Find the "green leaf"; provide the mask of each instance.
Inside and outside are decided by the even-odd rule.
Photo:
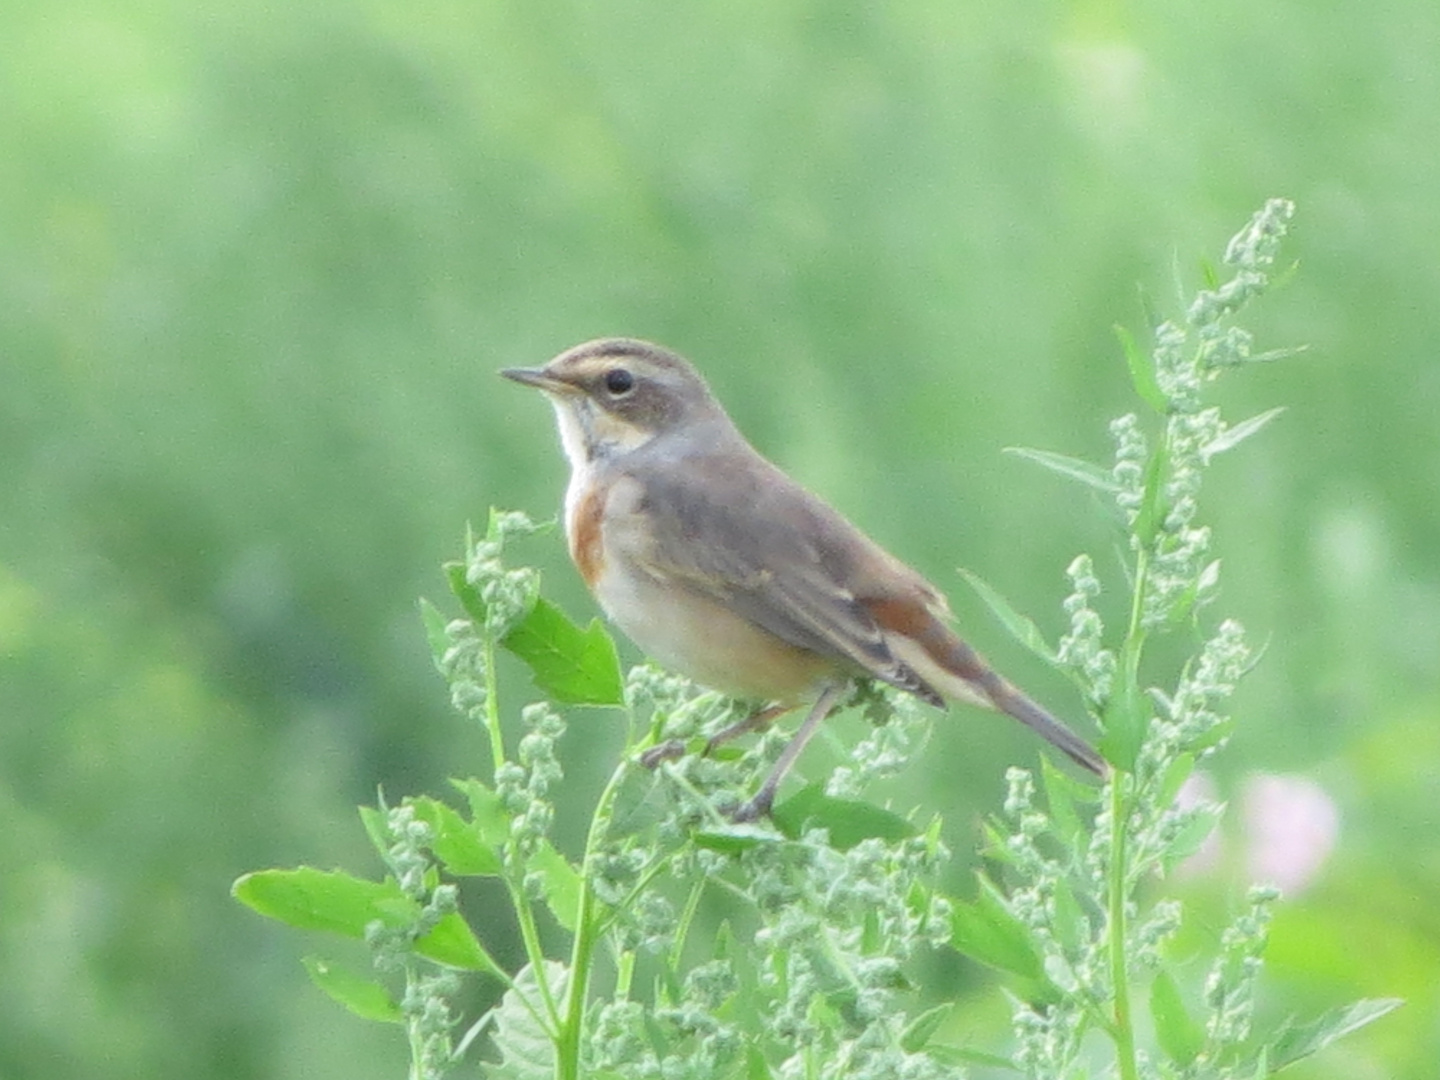
[[[498,1063],[485,1065],[485,1076],[508,1080],[554,1080],[556,1073],[555,1037],[542,1020],[546,1012],[534,969],[527,964],[516,976],[512,985],[488,1015],[494,1025],[491,1041],[502,1057]],[[545,961],[543,970],[551,1000],[559,1000],[563,997],[568,979],[568,969],[556,961]]]
[[[622,705],[624,700],[622,675],[614,642],[597,618],[583,630],[553,604],[538,597],[531,610],[503,639],[502,644],[529,666],[537,686],[553,700],[565,704],[602,705]]]
[[[391,928],[406,925],[418,916],[420,906],[404,894],[394,880],[376,882],[358,878],[343,872],[325,872],[307,866],[291,870],[274,869],[245,874],[232,885],[232,896],[258,913],[301,929],[326,931],[357,939],[363,939],[367,925],[378,919]]]
[[[381,808],[362,806],[357,809],[367,835],[378,854],[384,859],[393,843],[386,812]],[[383,791],[379,797],[383,806]]]
[[[504,979],[505,973],[483,947],[466,921],[456,911],[443,916],[431,931],[414,941],[414,952],[442,964],[463,970],[488,972]]]
[[[1055,938],[1065,952],[1072,953],[1081,951],[1082,945],[1092,939],[1090,923],[1068,879],[1062,876],[1056,879],[1054,887],[1054,904],[1055,908],[1054,927]]]
[[[433,660],[437,668],[444,674],[441,662],[450,645],[449,637],[446,631],[448,621],[444,614],[432,603],[421,597],[419,604],[421,614]]]
[[[413,808],[417,819],[425,822],[431,827],[433,835],[429,848],[450,873],[457,876],[496,876],[503,870],[501,858],[492,846],[482,840],[476,827],[448,805],[430,797],[420,797],[407,800],[407,804]]]
[[[1285,411],[1285,406],[1270,409],[1246,420],[1228,427],[1217,437],[1200,449],[1201,459],[1206,461],[1234,447],[1258,432]]]
[[[1161,807],[1169,807],[1174,804],[1185,782],[1193,773],[1196,762],[1193,755],[1186,753],[1180,753],[1165,768],[1156,784],[1155,791],[1155,803]]]
[[[1224,814],[1224,805],[1208,805],[1194,808],[1189,812],[1185,822],[1172,838],[1162,854],[1162,860],[1167,872],[1171,871],[1180,863],[1196,854],[1209,836],[1213,833]]]
[[[1029,460],[1061,475],[1080,482],[1107,494],[1117,494],[1120,489],[1109,470],[1083,460],[1044,450],[1022,447],[1007,447],[1004,452]]]
[[[1043,977],[1043,966],[1027,927],[1006,909],[1002,897],[985,876],[978,875],[980,889],[974,903],[952,900],[952,931],[951,944],[957,951],[989,966],[1033,980]]]
[[[1169,1058],[1183,1069],[1191,1064],[1203,1048],[1205,1040],[1204,1030],[1188,1014],[1176,983],[1167,970],[1161,969],[1151,984],[1150,1009],[1158,1042]]]
[[[1045,641],[1043,636],[1031,620],[1014,609],[1007,600],[985,581],[966,569],[959,567],[959,572],[1006,629],[1019,643],[1052,665],[1058,665],[1058,658]]]
[[[375,981],[316,956],[306,956],[302,961],[312,982],[332,999],[354,1014],[364,1019],[388,1023],[404,1023],[403,1014],[386,989]]]
[[[1202,597],[1211,598],[1218,584],[1221,560],[1217,559],[1206,564],[1194,580],[1190,582],[1174,603],[1172,621],[1177,625],[1189,617],[1196,604]]]
[[[581,876],[548,840],[542,840],[527,862],[529,869],[539,874],[546,903],[558,923],[566,930],[574,933],[578,926],[581,885]]]
[[[923,1050],[955,1008],[954,1003],[944,1003],[928,1010],[911,1021],[901,1033],[900,1042],[902,1049],[908,1053],[917,1053]]]
[[[1246,363],[1269,363],[1291,358],[1298,355],[1302,355],[1310,351],[1310,345],[1303,344],[1296,346],[1284,347],[1253,354],[1246,357]]]
[[[467,579],[465,562],[456,561],[444,564],[443,568],[452,592],[460,602],[463,609],[470,618],[480,627],[485,626],[486,606],[478,590]],[[472,545],[467,539],[467,549]]]
[[[836,798],[825,794],[824,785],[818,782],[808,785],[774,809],[771,820],[788,838],[797,839],[806,826],[828,829],[831,845],[840,850],[847,850],[866,839],[877,838],[892,842],[914,835],[916,830],[913,824],[890,811],[866,802]]]
[[[1150,358],[1141,351],[1133,336],[1124,326],[1116,325],[1114,330],[1121,343],[1134,388],[1141,399],[1157,413],[1163,415],[1168,411],[1168,402],[1157,380],[1153,363]]]
[[[1328,1011],[1309,1023],[1296,1026],[1287,1024],[1266,1047],[1271,1063],[1271,1072],[1276,1072],[1323,1049],[1339,1039],[1368,1025],[1400,1007],[1405,1002],[1397,998],[1365,999]]]
[[[927,1054],[938,1063],[955,1068],[961,1068],[971,1065],[1020,1073],[1020,1067],[1010,1059],[988,1052],[966,1047],[956,1047],[943,1044],[932,1044],[926,1049]]]
[[[466,797],[471,813],[471,824],[480,842],[492,848],[500,848],[510,838],[510,818],[499,795],[481,781],[473,778],[466,779],[452,778],[449,783]]]
[[[1096,789],[1091,785],[1077,780],[1064,772],[1052,763],[1048,756],[1041,756],[1041,771],[1047,806],[1053,829],[1058,837],[1068,843],[1081,833],[1083,826],[1076,805],[1094,805],[1096,798]]]
[[[1129,665],[1122,662],[1118,674],[1117,685],[1103,711],[1103,733],[1099,741],[1099,748],[1105,759],[1123,771],[1132,771],[1151,718],[1152,710],[1147,697],[1140,692]]]
[[[783,842],[784,837],[769,829],[749,823],[734,823],[723,827],[699,830],[690,835],[692,842],[699,847],[731,855],[766,844],[773,844]]]
[[[1153,543],[1169,511],[1164,495],[1163,479],[1168,463],[1168,449],[1163,441],[1152,453],[1147,464],[1142,502],[1131,530],[1141,544],[1147,547]]]

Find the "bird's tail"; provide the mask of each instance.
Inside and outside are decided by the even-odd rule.
[[[1076,762],[1098,776],[1108,778],[1110,771],[1109,765],[1096,749],[1017,688],[990,669],[987,677],[980,680],[980,685],[996,709],[1023,723]]]
[[[896,602],[873,601],[867,604],[867,610],[885,632],[885,645],[899,662],[900,669],[911,677],[912,682],[899,681],[890,673],[870,672],[929,700],[943,698],[993,708],[1023,723],[1089,771],[1105,779],[1111,772],[1108,764],[1096,749],[993,670],[984,659],[931,611],[919,605]]]

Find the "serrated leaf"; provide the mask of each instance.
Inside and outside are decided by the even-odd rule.
[[[352,1013],[364,1019],[387,1023],[404,1023],[403,1014],[386,989],[375,981],[317,956],[306,956],[302,961],[312,982],[328,996]]]
[[[1039,979],[1043,974],[1043,966],[1028,929],[1004,907],[1003,900],[988,879],[981,875],[978,881],[980,886],[976,902],[952,901],[952,928],[951,945],[959,952],[989,966],[1030,979]]]
[[[1024,447],[1007,447],[1004,452],[1038,464],[1058,474],[1077,481],[1108,494],[1118,493],[1120,489],[1109,470],[1084,460],[1049,451]]]
[[[1152,359],[1141,351],[1133,336],[1126,328],[1117,324],[1114,329],[1123,349],[1133,385],[1139,397],[1158,414],[1164,415],[1168,410],[1168,401],[1159,384]]]
[[[556,1073],[556,1059],[554,1037],[541,1019],[546,1013],[535,970],[527,964],[516,976],[512,984],[489,1014],[495,1026],[490,1040],[501,1055],[499,1063],[484,1063],[484,1075],[502,1080],[553,1080]],[[556,961],[544,961],[544,976],[551,1001],[563,998],[569,970]]]
[[[959,572],[1015,640],[1052,665],[1058,665],[1056,654],[1051,650],[1033,621],[1018,612],[1002,595],[981,578],[964,568],[959,568]]]
[[[1323,1049],[1339,1039],[1372,1023],[1403,1005],[1403,999],[1395,998],[1365,999],[1329,1011],[1303,1025],[1287,1025],[1266,1047],[1272,1072],[1276,1072]]]
[[[413,947],[416,953],[439,963],[462,970],[488,972],[504,979],[505,973],[483,947],[466,921],[456,911],[443,916],[430,932],[415,940]]]
[[[326,931],[357,939],[363,939],[367,925],[378,919],[390,927],[403,926],[418,917],[419,906],[402,892],[394,880],[377,882],[359,878],[343,872],[327,872],[308,867],[290,870],[274,869],[245,874],[231,886],[234,897],[260,914],[301,929]]]
[[[1183,1069],[1191,1064],[1203,1048],[1205,1040],[1205,1030],[1190,1017],[1177,986],[1168,971],[1162,969],[1151,983],[1150,1010],[1154,1022],[1157,1041],[1170,1059]]]
[[[1257,433],[1280,415],[1286,411],[1286,407],[1280,406],[1268,410],[1246,420],[1228,427],[1218,436],[1200,449],[1202,460],[1206,461],[1234,447]]]
[[[824,785],[817,782],[809,785],[773,809],[772,819],[781,832],[795,840],[806,827],[818,827],[828,830],[831,845],[839,850],[847,850],[866,839],[877,838],[892,842],[914,835],[916,830],[912,823],[888,810],[863,801],[836,798],[825,794]]]
[[[407,799],[417,818],[431,826],[432,838],[429,847],[448,872],[457,876],[497,876],[503,868],[501,858],[494,848],[481,839],[478,829],[447,804],[429,797]]]
[[[564,857],[548,840],[542,840],[528,861],[529,870],[539,873],[545,902],[558,923],[569,932],[575,932],[578,924],[581,889],[581,879],[579,874]]]
[[[510,837],[510,818],[499,795],[478,779],[451,778],[450,784],[467,798],[471,814],[471,824],[481,842],[493,848],[501,847]]]
[[[563,704],[602,705],[622,705],[624,700],[622,676],[615,644],[597,618],[582,630],[555,605],[541,597],[500,643],[529,666],[537,686],[553,700]]]

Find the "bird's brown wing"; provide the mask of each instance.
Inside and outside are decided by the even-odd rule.
[[[638,568],[673,588],[689,589],[716,600],[778,637],[940,704],[940,694],[893,654],[871,610],[865,587],[876,577],[877,560],[915,583],[938,602],[919,577],[892,559],[840,515],[762,459],[742,463],[720,456],[687,459],[683,468],[647,470],[643,478],[644,497],[638,509],[650,526],[635,531],[649,538],[633,555]]]

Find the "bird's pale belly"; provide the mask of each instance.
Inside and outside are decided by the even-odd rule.
[[[598,481],[589,465],[574,469],[566,501],[566,527],[572,558],[608,617],[651,659],[710,688],[741,698],[791,703],[810,696],[838,671],[836,662],[782,640],[695,589],[660,578],[620,552],[649,553],[654,543],[643,511],[641,486],[631,477]]]
[[[809,696],[837,672],[835,663],[811,651],[794,646],[733,613],[715,601],[687,589],[669,585],[642,572],[609,562],[594,584],[595,595],[611,620],[653,660],[706,686],[737,697],[790,703]]]

